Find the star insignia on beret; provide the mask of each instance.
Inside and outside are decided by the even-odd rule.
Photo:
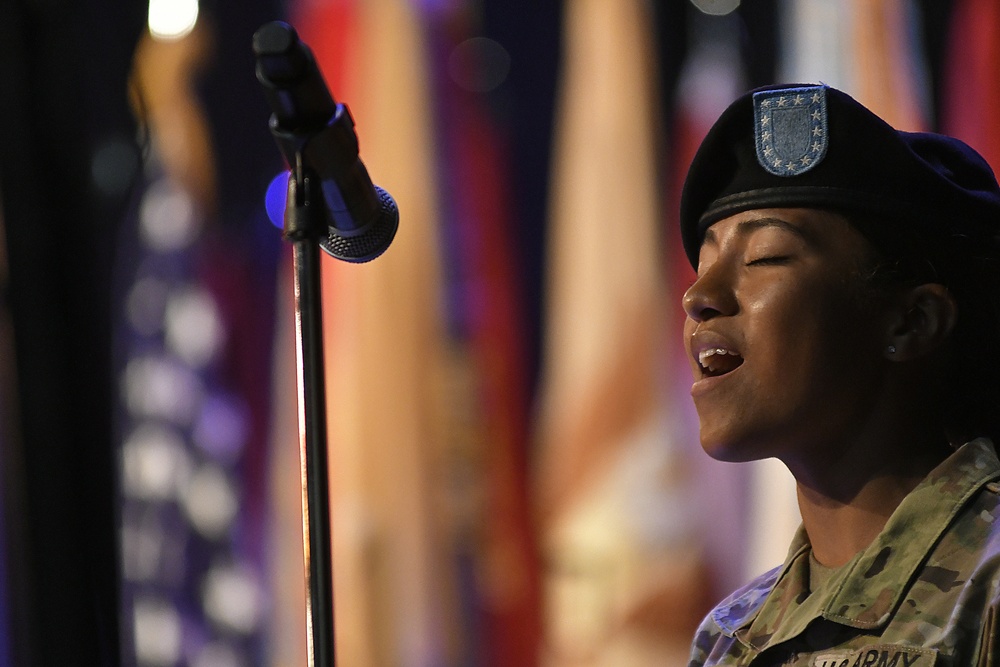
[[[826,93],[826,86],[814,86],[758,91],[753,96],[755,121],[754,126],[758,163],[770,173],[780,176],[796,176],[812,169],[825,158],[828,143]]]

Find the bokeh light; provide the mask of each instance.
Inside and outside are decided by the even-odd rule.
[[[740,0],[691,0],[694,6],[706,14],[717,16],[724,16],[736,10],[740,4]]]
[[[148,15],[148,25],[150,33],[157,39],[166,40],[174,40],[182,38],[192,31],[197,22],[199,11],[198,0],[150,0]]]
[[[284,216],[286,207],[287,193],[287,185],[290,172],[284,171],[274,177],[268,186],[265,197],[265,207],[267,214],[273,225],[279,229],[284,229]]]
[[[462,42],[453,49],[448,59],[448,71],[453,81],[462,88],[471,92],[485,93],[495,89],[505,81],[510,70],[511,58],[506,49],[497,41],[484,37],[473,37]]]

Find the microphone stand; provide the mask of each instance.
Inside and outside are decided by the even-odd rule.
[[[306,571],[308,667],[335,667],[334,617],[323,348],[320,268],[320,248],[339,260],[360,263],[376,258],[390,245],[398,226],[398,208],[390,195],[373,184],[359,156],[353,119],[346,106],[334,102],[309,50],[290,25],[277,21],[263,25],[254,36],[254,51],[257,57],[257,74],[272,109],[269,127],[290,168],[284,224],[284,238],[293,244],[296,337],[304,561]]]
[[[334,617],[328,471],[320,267],[320,241],[327,231],[322,194],[314,185],[319,183],[303,165],[302,152],[306,139],[295,153],[294,168],[289,177],[283,236],[293,247],[296,346],[298,371],[297,383],[303,524],[303,551],[306,574],[306,622],[309,667],[335,667]]]

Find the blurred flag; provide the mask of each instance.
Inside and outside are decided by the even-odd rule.
[[[929,91],[922,46],[917,37],[919,33],[919,16],[917,6],[910,0],[853,0],[845,11],[851,17],[855,48],[846,50],[854,59],[856,89],[846,91],[895,127],[911,131],[927,129]]]
[[[482,36],[473,36],[470,12],[457,4],[427,13],[432,33],[442,192],[442,245],[446,258],[449,365],[447,369],[449,405],[446,468],[452,520],[454,560],[459,566],[463,624],[461,657],[456,664],[513,667],[537,665],[541,626],[540,581],[536,529],[529,500],[528,420],[529,386],[526,332],[519,257],[514,254],[510,177],[512,167],[502,135],[487,112],[484,95],[503,85],[510,68],[510,55],[502,44]]]
[[[122,435],[122,532],[123,664],[234,667],[262,661],[268,603],[264,581],[263,542],[264,475],[269,329],[258,324],[267,320],[273,280],[264,248],[250,252],[242,241],[223,242],[213,221],[214,184],[212,151],[203,112],[194,92],[193,77],[203,59],[206,34],[201,26],[181,41],[158,42],[147,36],[136,53],[136,87],[151,143],[128,237],[119,248],[124,296],[116,340],[121,371],[117,427]]]
[[[912,0],[784,0],[782,6],[779,78],[788,82],[822,82],[847,92],[898,128],[918,129],[926,125],[928,92],[921,45],[918,40],[919,13]]]
[[[655,60],[647,5],[633,0],[613,3],[589,0],[565,4],[563,71],[557,106],[548,254],[547,312],[537,429],[539,455],[537,504],[542,522],[545,569],[546,632],[543,665],[612,665],[679,664],[686,655],[692,629],[685,615],[698,607],[691,602],[698,587],[697,548],[690,540],[665,388],[666,361],[663,356],[664,302],[657,165],[660,140],[655,120]]]
[[[957,0],[954,5],[947,56],[945,57],[943,95],[941,115],[943,131],[965,140],[985,157],[996,172],[1000,172],[1000,86],[997,79],[1000,66],[1000,4],[992,0]]]
[[[821,82],[848,92],[856,89],[856,72],[853,60],[854,38],[851,11],[853,0],[782,0],[780,5],[781,41],[778,50],[782,57],[778,67],[778,82]]]

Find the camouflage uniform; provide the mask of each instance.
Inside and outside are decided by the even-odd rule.
[[[784,565],[763,575],[725,600],[706,618],[696,636],[689,665],[851,667],[1000,666],[1000,521],[1000,463],[990,441],[979,439],[965,445],[936,468],[904,499],[875,541],[814,592],[809,593],[809,541],[801,527],[793,542]]]

